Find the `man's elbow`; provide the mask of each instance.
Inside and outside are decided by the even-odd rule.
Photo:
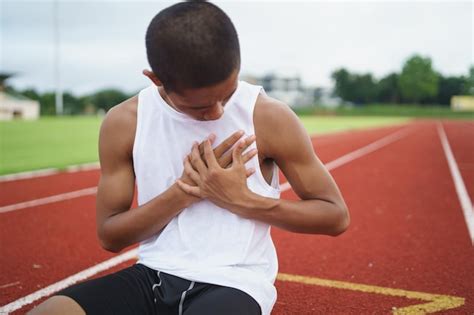
[[[350,224],[350,218],[349,211],[347,207],[340,207],[342,208],[338,208],[338,213],[336,221],[335,219],[335,224],[331,234],[329,235],[334,236],[338,236],[345,232],[348,228]]]
[[[120,252],[123,248],[122,246],[119,246],[119,244],[106,235],[103,231],[98,230],[97,233],[98,238],[101,246],[104,250],[111,252],[116,253]]]

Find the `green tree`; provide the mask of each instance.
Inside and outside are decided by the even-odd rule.
[[[84,102],[93,104],[97,109],[101,108],[107,111],[112,107],[120,103],[129,98],[129,95],[119,90],[113,89],[105,89],[92,94],[85,98]]]
[[[435,97],[438,92],[438,75],[432,68],[432,63],[430,57],[424,58],[418,55],[414,55],[406,61],[402,69],[399,79],[399,86],[401,95],[404,100],[410,102],[419,103],[424,100]]]
[[[376,101],[383,103],[400,103],[400,94],[398,86],[399,75],[396,73],[391,73],[381,79],[377,84],[377,94]]]
[[[469,70],[468,76],[466,80],[466,83],[463,90],[463,94],[472,95],[474,95],[474,65],[471,65],[471,66]]]
[[[55,103],[55,93],[51,92],[48,92],[41,94],[39,98],[40,106],[40,115],[54,115],[56,114]]]
[[[351,96],[350,78],[350,74],[346,69],[342,68],[336,70],[331,74],[331,78],[332,78],[335,84],[334,85],[334,94],[339,97],[345,100],[347,100],[352,97]]]
[[[465,88],[467,84],[467,80],[464,76],[458,77],[444,77],[440,74],[439,79],[438,92],[436,100],[438,104],[449,105],[451,98],[453,95],[460,95],[464,94]]]

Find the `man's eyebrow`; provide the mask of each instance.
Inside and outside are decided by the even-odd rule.
[[[193,105],[193,109],[197,109],[196,110],[208,108],[213,106],[213,103],[212,105],[198,106],[194,107]],[[234,94],[237,89],[237,87],[223,100],[226,101]]]

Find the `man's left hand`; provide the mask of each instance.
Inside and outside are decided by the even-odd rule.
[[[184,164],[184,168],[187,175],[191,177],[198,186],[192,186],[178,179],[177,182],[180,188],[187,193],[200,198],[206,198],[220,207],[225,208],[237,214],[242,214],[242,209],[246,208],[244,205],[251,193],[247,186],[246,179],[255,172],[255,168],[246,169],[244,161],[248,161],[257,154],[256,148],[243,155],[242,152],[246,146],[256,140],[254,135],[253,135],[244,140],[240,140],[232,151],[232,165],[227,168],[222,168],[216,159],[212,149],[210,141],[206,140],[204,144],[204,162],[201,156],[197,144],[194,144],[190,159],[185,159]]]

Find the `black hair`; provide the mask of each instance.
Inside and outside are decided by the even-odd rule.
[[[153,72],[163,84],[164,88],[169,92],[189,88],[197,88],[211,86],[228,78],[234,70],[240,69],[240,48],[236,30],[232,22],[225,12],[213,4],[203,1],[189,1],[173,5],[159,12],[151,21],[146,31],[146,49],[148,61]]]

